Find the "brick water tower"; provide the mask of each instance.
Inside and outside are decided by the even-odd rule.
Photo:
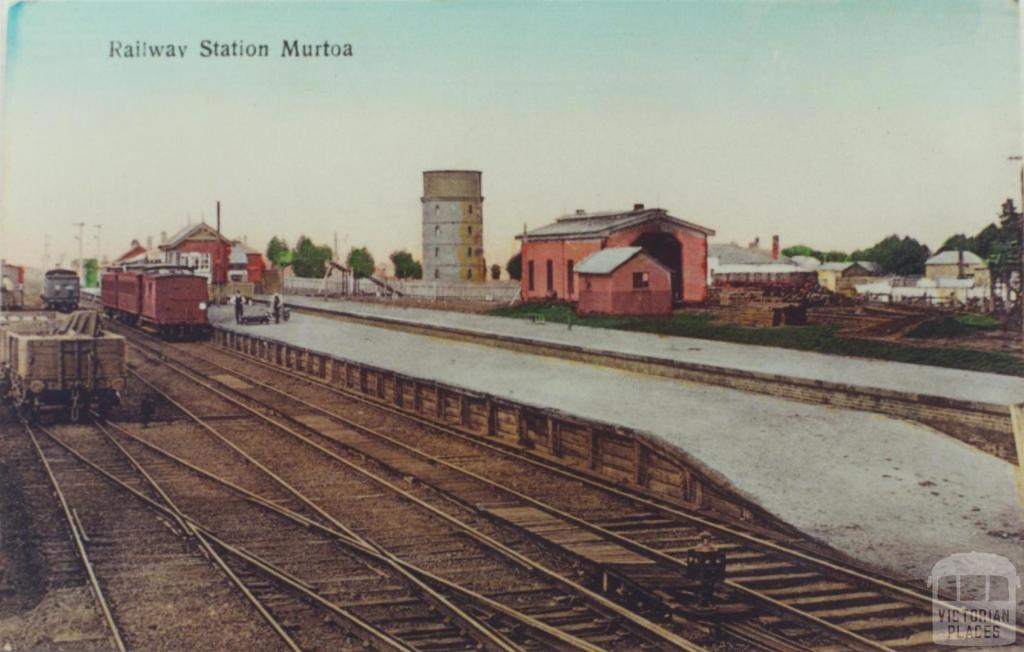
[[[421,199],[423,210],[423,267],[425,280],[482,282],[486,280],[486,273],[482,242],[482,217],[481,172],[461,170],[424,171],[424,193]]]

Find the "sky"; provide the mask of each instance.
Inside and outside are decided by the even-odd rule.
[[[3,86],[0,254],[15,264],[41,265],[48,235],[50,264],[78,257],[73,223],[85,222],[84,253],[116,256],[140,241],[203,219],[213,223],[216,200],[221,201],[223,233],[262,249],[273,234],[292,242],[302,233],[325,245],[367,246],[378,260],[401,248],[420,256],[422,171],[433,169],[482,170],[485,257],[502,265],[518,248],[513,236],[575,210],[626,209],[640,202],[718,231],[712,241],[745,243],[779,234],[782,244],[846,250],[867,247],[888,234],[910,235],[935,248],[956,231],[972,234],[994,220],[1005,197],[1019,198],[1021,141],[1020,24],[1013,0],[668,2],[22,2],[7,9]],[[282,40],[352,44],[351,58],[280,58]],[[110,42],[187,45],[181,59],[110,57]],[[203,39],[269,45],[267,58],[201,58]]]

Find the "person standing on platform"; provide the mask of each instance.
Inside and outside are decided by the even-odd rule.
[[[279,293],[275,292],[273,296],[272,303],[272,310],[275,322],[276,323],[280,323],[281,313],[282,315],[283,303],[281,297]]]
[[[233,299],[234,303],[235,313],[235,317],[236,323],[241,323],[243,314],[243,298],[239,290],[236,290],[236,293]]]

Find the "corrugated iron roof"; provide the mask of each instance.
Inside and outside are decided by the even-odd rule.
[[[553,223],[516,236],[517,239],[531,240],[538,239],[572,239],[602,237],[619,230],[652,220],[661,220],[709,235],[714,235],[714,230],[672,216],[664,209],[653,208],[628,211],[616,211],[572,214],[560,217]]]
[[[948,265],[959,264],[959,252],[954,250],[944,251],[928,259],[925,264],[928,265],[937,264]],[[963,263],[972,265],[983,264],[984,262],[981,258],[972,252],[964,250],[963,253]]]
[[[795,264],[792,259],[781,255],[775,260],[770,253],[759,249],[753,249],[733,244],[708,244],[708,256],[717,258],[720,264]]]
[[[575,268],[576,272],[582,274],[609,274],[642,251],[642,247],[614,247],[598,251],[584,258]]]

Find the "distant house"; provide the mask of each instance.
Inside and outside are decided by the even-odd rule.
[[[966,303],[970,301],[988,301],[991,297],[988,285],[978,286],[973,279],[949,277],[932,278],[917,276],[908,277],[877,277],[873,279],[860,279],[855,281],[855,288],[858,294],[865,296],[872,300],[887,302],[920,302],[932,305],[944,305],[952,303]]]
[[[590,213],[582,210],[559,218],[553,223],[520,235],[522,268],[521,293],[525,300],[556,298],[572,301],[580,300],[579,275],[575,267],[584,259],[604,248],[639,247],[668,270],[671,277],[671,299],[676,303],[702,302],[706,299],[707,237],[714,234],[713,230],[670,215],[665,209],[649,208],[637,203],[632,210]]]
[[[242,242],[237,240],[232,243],[229,259],[229,280],[237,282],[261,283],[267,267],[264,263],[264,257],[260,252],[250,248]]]
[[[115,267],[123,265],[143,263],[146,262],[147,254],[147,249],[137,240],[132,239],[130,249],[113,260],[110,265]]]
[[[988,287],[990,283],[990,273],[984,260],[972,252],[968,251],[943,251],[928,259],[925,263],[925,276],[930,279],[969,279],[976,287]]]
[[[204,223],[195,223],[184,228],[159,246],[164,255],[164,263],[190,267],[199,275],[206,277],[209,283],[219,285],[227,283],[232,243],[212,227]]]
[[[881,272],[880,268],[876,263],[864,261],[854,262],[825,262],[816,268],[819,285],[833,292],[852,295],[857,293],[856,284],[864,282],[869,277],[875,277]]]
[[[671,315],[673,306],[672,295],[672,276],[670,270],[655,259],[638,246],[606,248],[591,254],[582,260],[576,268],[580,283],[577,311],[581,314],[629,315]]]
[[[734,243],[709,245],[708,258],[708,283],[719,287],[730,286],[756,287],[770,285],[799,285],[812,284],[817,280],[814,271],[800,266],[792,259],[781,255],[778,250],[777,238],[773,243],[772,252],[757,248],[757,239],[749,246],[743,247]]]

